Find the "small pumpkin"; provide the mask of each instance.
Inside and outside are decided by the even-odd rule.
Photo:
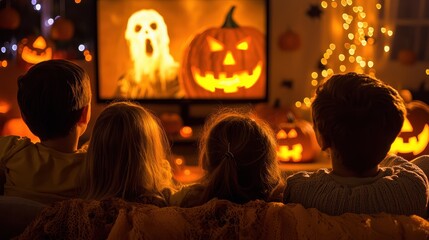
[[[403,49],[398,52],[398,56],[397,57],[399,62],[405,65],[411,65],[415,63],[416,61],[416,54],[413,50],[409,49]]]
[[[286,121],[287,121],[288,117],[291,114],[295,115],[295,114],[291,108],[283,106],[281,106],[280,101],[280,99],[276,99],[274,103],[275,104],[263,103],[259,103],[255,105],[254,110],[255,114],[260,118],[267,122],[273,129],[277,129],[278,125],[282,123]]]
[[[312,126],[308,121],[301,119],[295,119],[291,114],[289,117],[288,122],[281,123],[276,133],[276,136],[278,143],[277,157],[280,162],[291,162],[295,163],[308,162],[314,161],[317,156],[320,152],[320,148],[317,142],[316,137],[314,130]]]
[[[19,42],[18,47],[18,55],[22,61],[26,64],[30,66],[38,63],[44,61],[49,60],[53,58],[53,53],[54,51],[52,42],[49,41],[40,35],[38,36],[31,36],[23,39]]]
[[[429,106],[423,102],[415,100],[410,102],[406,105],[407,111],[407,115],[400,133],[391,146],[390,152],[394,153],[405,158],[409,160],[422,155],[429,155]]]
[[[179,114],[166,112],[167,113],[162,113],[159,118],[160,118],[161,125],[162,125],[167,135],[174,135],[178,134],[183,125],[183,121]]]
[[[13,30],[18,28],[20,24],[20,16],[18,12],[13,8],[9,7],[6,7],[0,10],[0,29],[2,29]]]
[[[212,27],[196,35],[189,44],[184,53],[180,78],[180,82],[188,98],[234,98],[251,97],[258,98],[263,97],[266,88],[265,79],[266,64],[265,57],[265,42],[264,35],[257,29],[253,27],[243,26],[239,26],[233,19],[232,15],[235,8],[234,5],[230,10],[222,27]]]
[[[69,40],[73,37],[74,33],[74,25],[72,21],[63,17],[59,17],[61,18],[56,19],[51,28],[50,34],[52,39],[54,40],[65,41]]]
[[[280,35],[279,39],[278,44],[281,50],[288,51],[292,51],[296,50],[300,47],[301,43],[300,35],[291,29],[288,29]]]

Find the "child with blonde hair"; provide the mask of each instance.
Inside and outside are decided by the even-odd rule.
[[[23,120],[32,132],[41,140],[33,144],[29,138],[18,136],[0,136],[0,171],[5,174],[4,195],[29,199],[45,204],[49,204],[55,202],[78,196],[78,178],[83,167],[86,152],[86,148],[78,148],[79,139],[86,129],[91,115],[91,89],[89,76],[80,66],[65,60],[49,60],[35,65],[18,79],[18,89],[17,98]]]
[[[280,171],[278,167],[276,149],[277,145],[271,128],[264,122],[249,112],[245,113],[224,109],[213,115],[206,123],[200,142],[200,161],[206,173],[201,182],[184,188],[172,197],[171,204],[186,207],[190,207],[200,205],[214,198],[228,200],[237,203],[245,203],[249,201],[258,199],[269,201],[275,199],[274,192],[281,184]]]
[[[428,203],[428,179],[420,168],[408,161],[400,157],[388,154],[391,145],[399,133],[403,124],[406,111],[403,101],[396,90],[382,81],[364,74],[359,74],[351,73],[334,75],[318,87],[312,106],[312,115],[317,139],[322,149],[327,151],[332,162],[332,170],[322,169],[315,172],[299,172],[289,177],[286,181],[284,196],[284,203],[300,203],[307,208],[314,208],[331,215],[338,215],[348,212],[364,214],[373,214],[383,212],[393,214],[409,215],[414,214],[425,217]]]
[[[88,199],[101,200],[114,197],[118,197],[129,201],[152,204],[159,206],[167,206],[170,194],[175,188],[172,177],[172,172],[167,157],[168,143],[164,132],[153,115],[147,110],[141,106],[130,102],[117,102],[111,104],[104,109],[97,119],[92,132],[87,155],[86,166],[82,180],[82,197]]]

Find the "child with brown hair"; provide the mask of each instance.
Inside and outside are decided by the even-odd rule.
[[[77,179],[83,166],[86,149],[78,149],[78,140],[85,131],[91,115],[90,105],[91,101],[91,93],[90,80],[85,70],[73,63],[65,60],[49,60],[35,65],[26,73],[18,79],[18,92],[17,97],[22,117],[32,133],[39,137],[41,143],[32,143],[28,138],[16,136],[0,136],[0,169],[5,174],[6,178],[4,185],[4,195],[25,198],[47,204],[73,197],[77,197]]]
[[[284,203],[300,203],[307,208],[314,208],[331,215],[339,215],[347,212],[369,214],[384,212],[392,214],[410,215],[415,214],[425,217],[428,203],[428,181],[424,173],[417,166],[406,160],[394,155],[387,155],[391,145],[401,130],[406,111],[403,101],[397,91],[383,82],[367,75],[354,73],[334,75],[318,87],[312,106],[312,113],[317,139],[322,149],[327,151],[332,162],[332,170],[322,169],[315,172],[299,172],[289,177],[286,181],[284,196]]]
[[[273,194],[281,183],[280,171],[277,164],[276,141],[270,126],[250,113],[241,113],[237,111],[223,109],[211,117],[206,123],[200,142],[200,161],[206,174],[200,183],[186,187],[172,197],[171,204],[183,207],[191,207],[203,204],[208,201],[214,198],[223,199],[238,203],[245,203],[249,201],[259,199],[268,201],[274,198]]]
[[[129,201],[152,204],[162,207],[168,205],[169,197],[176,187],[173,182],[171,168],[167,160],[167,150],[168,142],[164,132],[154,116],[147,110],[141,106],[130,102],[115,102],[105,108],[96,120],[90,141],[87,155],[86,166],[82,179],[82,197],[86,199],[102,200],[114,197],[122,198]]]

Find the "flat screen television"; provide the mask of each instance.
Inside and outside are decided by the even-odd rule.
[[[141,102],[160,103],[179,103],[226,102],[230,103],[267,101],[268,95],[268,33],[268,1],[264,0],[97,0],[96,13],[97,37],[97,84],[96,89],[98,102],[106,102],[118,99],[128,99]]]

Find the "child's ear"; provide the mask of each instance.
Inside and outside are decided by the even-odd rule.
[[[90,120],[91,114],[91,105],[89,104],[83,108],[81,116],[79,120],[79,123],[88,124]]]

